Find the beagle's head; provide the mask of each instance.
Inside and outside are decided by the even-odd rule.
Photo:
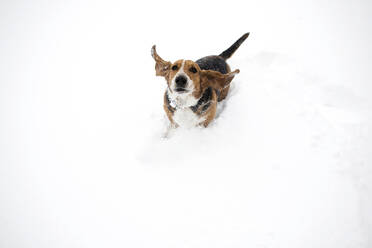
[[[206,88],[211,87],[217,90],[221,90],[229,85],[229,84],[237,73],[239,73],[239,69],[234,71],[226,74],[223,74],[217,71],[207,70],[201,70],[198,64],[190,60],[178,60],[173,63],[164,60],[157,54],[155,44],[151,51],[152,56],[156,62],[155,68],[157,76],[162,76],[166,79],[168,86],[169,90],[173,93],[178,94],[191,94],[195,97],[200,97],[202,93]]]

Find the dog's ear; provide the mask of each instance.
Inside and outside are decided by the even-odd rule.
[[[157,54],[156,50],[156,46],[154,45],[151,50],[151,54],[154,59],[156,62],[155,68],[157,77],[158,76],[162,76],[167,78],[169,74],[170,70],[171,62],[167,61],[165,61]]]
[[[240,72],[238,69],[234,71],[226,74],[223,74],[217,71],[207,70],[201,70],[200,73],[201,87],[204,89],[211,87],[217,90],[221,90],[228,86],[236,74]]]

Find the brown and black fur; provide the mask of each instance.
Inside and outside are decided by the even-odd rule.
[[[213,55],[204,57],[197,60],[196,62],[202,70],[209,70],[218,71],[223,74],[225,74],[231,72],[230,66],[226,63],[226,60],[230,58],[243,42],[248,38],[249,34],[250,33],[246,33],[240,38],[231,46],[219,55]],[[230,85],[227,86],[227,87],[220,92],[218,92],[218,101],[221,101],[226,98],[227,95],[230,87]]]
[[[248,36],[250,33],[246,33],[240,38],[230,47],[219,55],[206,56],[194,62],[189,60],[179,60],[173,63],[163,60],[156,52],[154,45],[152,49],[152,55],[156,62],[155,68],[157,76],[163,76],[166,80],[169,88],[172,80],[177,73],[177,71],[173,71],[172,67],[180,67],[181,63],[185,67],[186,73],[194,85],[194,89],[192,95],[198,100],[196,104],[188,107],[197,115],[206,118],[201,124],[206,127],[214,118],[216,113],[217,101],[221,101],[226,98],[230,87],[230,83],[239,70],[232,71],[226,61],[239,47]],[[170,121],[176,126],[177,126],[173,119],[173,115],[176,110],[175,108],[171,106],[167,91],[165,92],[164,99],[164,109]],[[194,73],[189,72],[190,68],[194,68]]]

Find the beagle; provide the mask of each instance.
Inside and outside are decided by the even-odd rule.
[[[178,60],[173,63],[164,60],[157,54],[155,45],[151,48],[151,53],[156,63],[155,65],[156,75],[164,77],[166,79],[168,87],[164,95],[164,110],[173,127],[189,127],[202,126],[207,127],[209,123],[213,120],[216,114],[217,102],[224,100],[229,91],[230,83],[239,70],[232,71],[226,62],[250,34],[246,33],[240,38],[229,48],[217,56],[206,56],[194,62],[190,60]]]

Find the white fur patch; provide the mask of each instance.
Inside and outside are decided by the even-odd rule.
[[[205,122],[205,117],[200,117],[193,112],[190,108],[179,108],[181,109],[176,109],[176,110],[173,115],[173,119],[180,127],[189,128],[195,127],[202,123],[204,120]]]
[[[167,93],[170,101],[170,105],[174,108],[188,108],[188,107],[196,105],[199,99],[195,98],[192,94],[192,90],[191,92],[183,93],[180,94],[176,92],[171,92],[168,88]]]

